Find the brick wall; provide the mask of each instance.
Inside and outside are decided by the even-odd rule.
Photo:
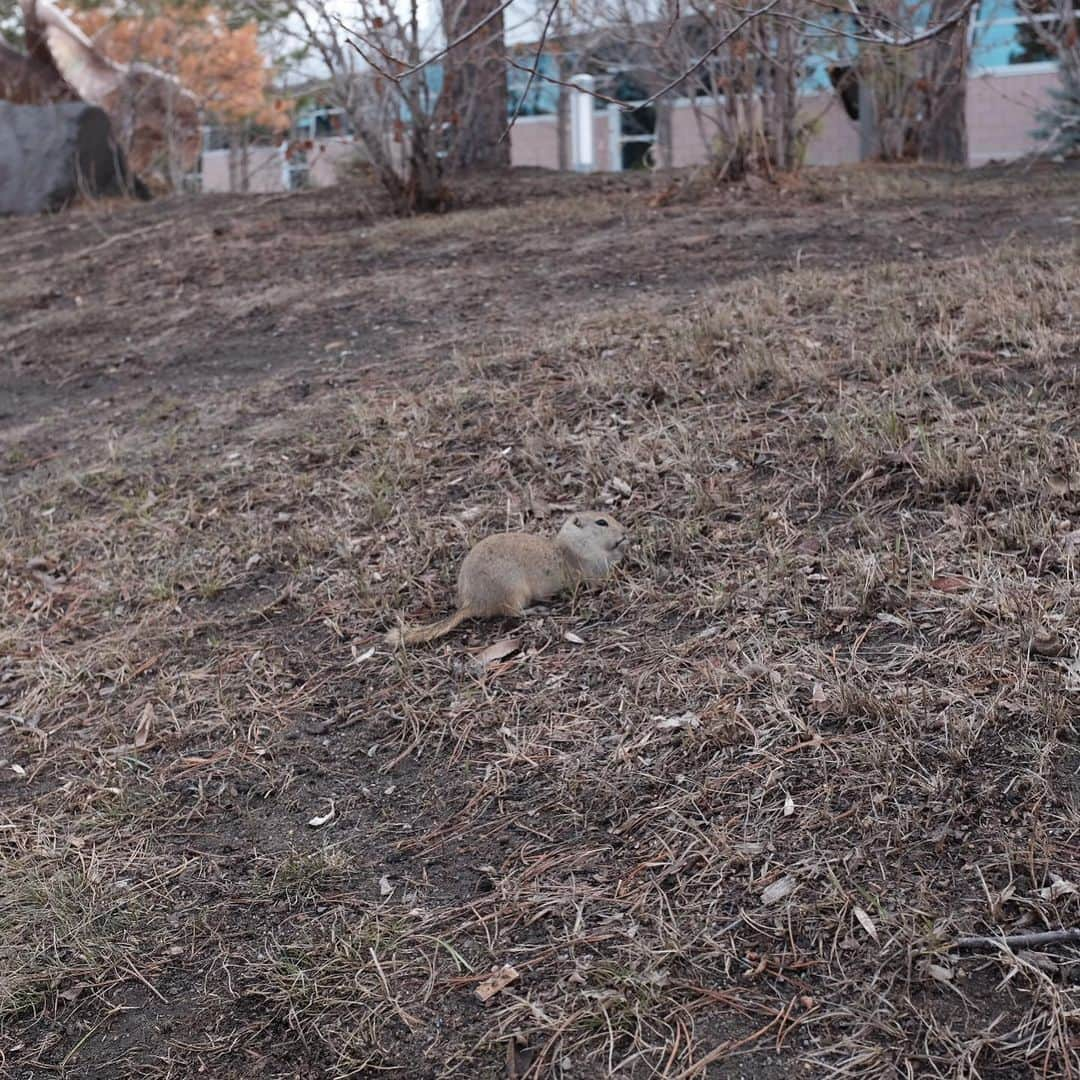
[[[1045,71],[1028,74],[1017,71],[977,75],[969,80],[967,90],[967,118],[970,164],[976,166],[994,159],[1013,159],[1039,148],[1031,133],[1039,125],[1034,115],[1049,101],[1047,91],[1058,83],[1057,72]]]

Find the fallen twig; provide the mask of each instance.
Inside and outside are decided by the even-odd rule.
[[[959,938],[952,945],[952,949],[967,949],[995,947],[1004,945],[1010,947],[1026,947],[1071,942],[1080,942],[1080,928],[997,936],[971,936]]]

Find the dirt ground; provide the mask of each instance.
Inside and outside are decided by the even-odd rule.
[[[1080,258],[1080,170],[1046,166],[957,173],[871,169],[814,171],[790,185],[706,191],[695,177],[557,177],[527,170],[469,192],[465,208],[441,217],[387,220],[358,189],[93,207],[4,225],[0,303],[0,1074],[16,1077],[503,1077],[1074,1076],[1080,1071],[1080,941],[956,948],[957,938],[1080,927]],[[381,637],[396,620],[427,621],[450,610],[455,565],[473,541],[503,527],[550,531],[575,506],[607,507],[635,532],[634,554],[612,581],[510,623],[474,624],[431,646],[395,653]],[[514,970],[485,1002],[476,991],[505,964]]]

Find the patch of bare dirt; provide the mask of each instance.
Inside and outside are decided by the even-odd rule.
[[[36,423],[49,416],[52,439],[73,411],[138,413],[204,403],[205,396],[281,374],[291,378],[290,395],[302,399],[315,383],[327,387],[388,378],[437,377],[445,356],[479,341],[528,340],[543,328],[594,311],[679,310],[712,286],[759,273],[858,265],[884,259],[928,263],[940,255],[977,254],[988,243],[1008,238],[1016,244],[1060,237],[1075,206],[1069,174],[1053,170],[986,179],[904,170],[898,180],[878,171],[821,172],[789,190],[738,189],[661,206],[671,182],[639,176],[562,177],[533,169],[501,179],[496,193],[474,182],[462,201],[495,207],[414,220],[372,220],[369,199],[356,188],[263,197],[220,196],[91,209],[67,216],[9,223],[2,244],[10,281],[0,298],[0,421],[37,460],[56,449]]]

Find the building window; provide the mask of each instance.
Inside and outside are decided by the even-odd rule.
[[[559,86],[539,77],[534,77],[523,102],[521,100],[529,81],[529,73],[510,66],[508,70],[508,101],[509,111],[512,116],[520,101],[519,116],[535,116],[555,114],[558,110]],[[558,65],[554,57],[542,53],[536,65],[537,71],[541,74],[553,78],[559,78]],[[535,53],[523,54],[519,62],[531,67],[536,59]]]
[[[978,70],[1007,69],[1029,65],[1037,65],[1048,68],[1056,65],[1057,52],[1053,42],[1063,40],[1065,33],[1060,9],[1055,10],[1055,0],[1031,0],[1021,5],[1015,0],[982,0],[972,34],[971,65]],[[1077,29],[1080,29],[1080,16],[1075,16]]]
[[[310,139],[351,136],[354,130],[349,119],[341,109],[333,108],[312,108],[303,111],[298,115],[295,125],[297,137]]]

